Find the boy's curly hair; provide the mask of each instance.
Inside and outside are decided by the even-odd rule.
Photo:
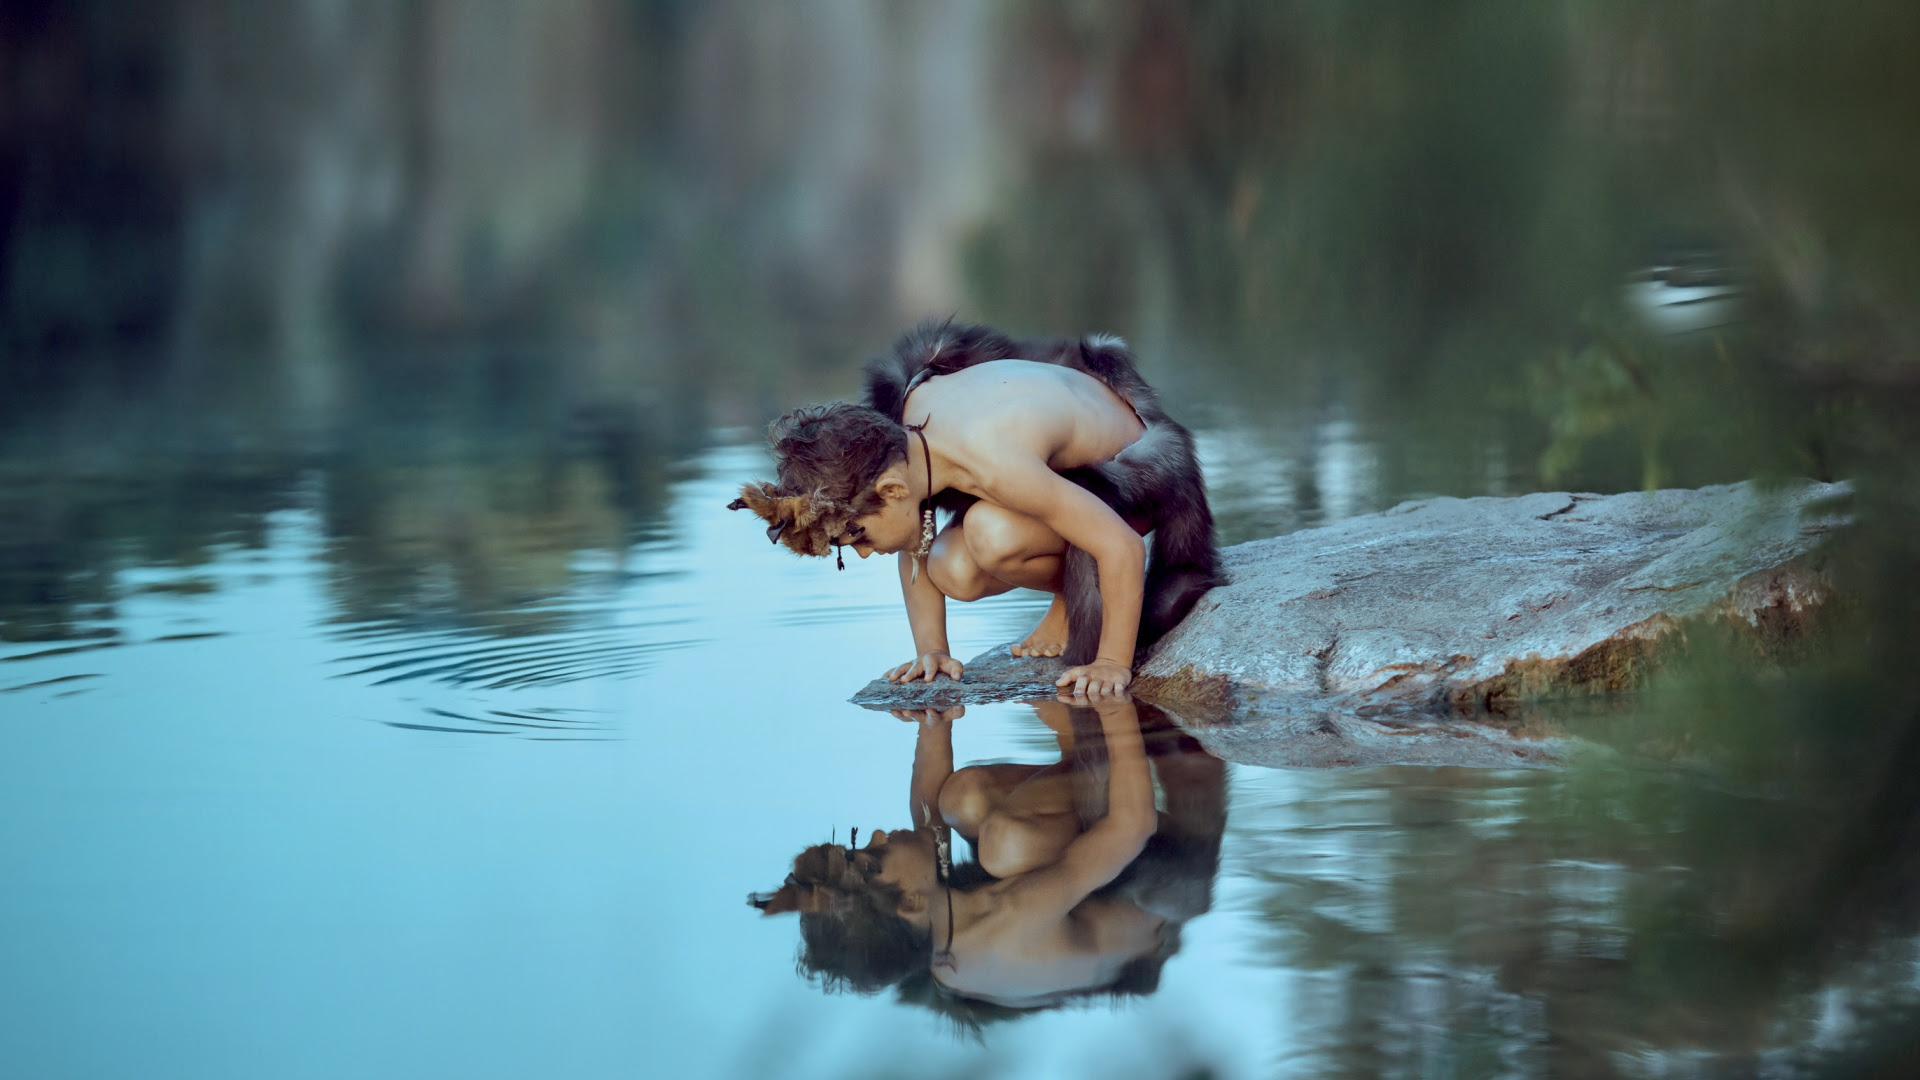
[[[778,892],[750,895],[748,903],[768,915],[798,910],[803,939],[797,966],[807,977],[829,991],[849,990],[861,994],[873,994],[927,968],[932,952],[931,935],[902,918],[897,909],[903,894],[899,887],[877,879],[880,861],[869,854],[831,843],[808,847],[795,858],[792,871]]]
[[[749,509],[768,522],[768,538],[802,555],[826,556],[849,530],[851,522],[884,506],[873,485],[883,470],[907,456],[907,432],[903,426],[874,409],[845,402],[797,408],[770,424],[768,439],[775,453],[778,483],[750,482],[742,486],[740,497],[728,504],[730,509]]]
[[[1154,993],[1164,962],[1179,949],[1179,926],[1166,927],[1158,948],[1125,963],[1113,981],[1102,986],[1066,992],[1045,1004],[1005,1005],[947,989],[934,978],[931,965],[934,953],[932,933],[909,922],[899,912],[901,888],[877,879],[880,861],[866,852],[834,844],[816,844],[801,851],[780,890],[749,895],[747,903],[767,916],[798,912],[802,943],[795,963],[801,976],[829,993],[848,992],[869,996],[893,987],[900,1002],[919,1005],[953,1022],[956,1032],[979,1038],[986,1025],[1081,1001],[1122,1000]],[[973,860],[954,864],[948,884],[962,894],[997,880]]]

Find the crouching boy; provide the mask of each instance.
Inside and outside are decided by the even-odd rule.
[[[945,626],[945,600],[971,601],[1022,586],[1053,593],[1052,605],[1034,631],[1012,649],[1016,656],[1062,656],[1068,667],[1056,684],[1076,694],[1118,691],[1129,685],[1135,659],[1182,619],[1206,590],[1221,583],[1212,519],[1190,432],[1166,415],[1123,343],[1112,337],[1016,342],[990,328],[946,322],[923,323],[866,366],[865,404],[838,403],[796,409],[770,427],[779,481],[747,484],[731,507],[750,509],[768,522],[768,537],[801,554],[824,556],[847,545],[861,555],[896,552],[916,657],[885,673],[893,681],[962,676],[963,666],[951,654]]]

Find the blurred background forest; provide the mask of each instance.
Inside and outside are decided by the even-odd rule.
[[[0,33],[0,307],[8,432],[84,400],[163,405],[181,446],[329,434],[412,379],[502,393],[521,366],[579,407],[647,409],[654,426],[696,440],[708,420],[757,421],[815,383],[839,389],[852,362],[909,319],[954,311],[1030,331],[1127,333],[1162,377],[1273,409],[1346,393],[1366,419],[1413,425],[1442,453],[1475,449],[1447,428],[1509,426],[1515,475],[1612,487],[1834,470],[1836,426],[1811,407],[1912,382],[1920,117],[1911,106],[1920,17],[1906,4],[1157,2],[895,5],[845,0],[796,5],[580,0],[541,4],[328,0],[267,6],[228,0],[31,0],[7,5]],[[1696,350],[1653,349],[1621,288],[1631,276],[1664,266],[1740,290],[1740,322]],[[1473,487],[1479,471],[1400,461],[1415,487]]]
[[[560,0],[544,4],[370,0],[22,0],[0,14],[0,448],[12,566],[0,606],[84,586],[101,543],[183,558],[262,513],[297,470],[322,462],[343,556],[371,567],[393,605],[450,557],[474,608],[554,586],[568,550],[618,547],[646,530],[673,464],[726,430],[753,430],[792,403],[850,392],[855,361],[921,316],[955,313],[1029,333],[1121,332],[1197,428],[1213,428],[1214,484],[1233,541],[1428,495],[1650,487],[1787,476],[1860,479],[1880,516],[1906,516],[1920,267],[1920,112],[1912,109],[1920,15],[1909,3],[1559,2],[879,4]],[[8,637],[39,631],[0,616]]]
[[[1621,963],[1550,955],[1558,914],[1476,943],[1505,980],[1577,1002],[1601,982],[1640,994],[1624,1012],[1572,1009],[1590,1030],[1639,1032],[1666,1008],[1672,1044],[1747,1047],[1769,1039],[1770,1002],[1871,969],[1880,989],[1912,965],[1866,946],[1911,933],[1920,895],[1915,531],[1920,528],[1920,6],[1904,0],[1373,0],[694,3],[677,0],[13,0],[0,6],[0,642],[110,638],[125,565],[171,567],[180,591],[221,546],[261,546],[276,510],[317,506],[341,620],[440,620],[504,636],[552,623],[584,550],[620,555],[663,530],[667,487],[713,444],[745,441],[791,404],[852,393],[856,363],[917,318],[955,313],[1025,334],[1119,332],[1201,438],[1227,541],[1270,535],[1426,495],[1647,488],[1797,477],[1853,480],[1858,527],[1827,559],[1846,596],[1825,643],[1789,678],[1704,661],[1642,714],[1588,725],[1597,741],[1725,769],[1701,789],[1584,776],[1529,794],[1520,840],[1482,843],[1464,824],[1396,909],[1557,902],[1550,885],[1490,886],[1501,866],[1617,856],[1655,884],[1627,889],[1631,942]],[[1352,1075],[1374,1074],[1375,1022],[1407,1012],[1386,956],[1429,956],[1416,914],[1374,936],[1321,933],[1303,911],[1334,884],[1279,868],[1273,914],[1283,946],[1343,978]],[[1861,1022],[1912,1056],[1912,995]],[[1410,822],[1455,796],[1408,782],[1389,815]],[[1677,860],[1701,871],[1677,885],[1659,876]]]

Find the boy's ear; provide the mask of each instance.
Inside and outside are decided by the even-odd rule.
[[[897,906],[898,911],[904,915],[915,915],[926,911],[929,906],[927,896],[917,891],[903,894]]]
[[[883,499],[890,503],[899,501],[910,497],[910,490],[906,483],[894,476],[888,475],[878,480],[875,485],[875,491]]]

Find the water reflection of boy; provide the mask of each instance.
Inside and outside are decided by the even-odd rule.
[[[954,770],[933,762],[924,781],[916,771],[915,802],[933,806],[942,821],[970,843],[980,868],[996,879],[1014,876],[1058,861],[1069,843],[1086,830],[1075,791],[1087,784],[1071,757],[1076,744],[1070,710],[1060,702],[1041,702],[1035,706],[1042,721],[1054,732],[1062,757],[1051,764],[998,763],[973,765]],[[962,710],[895,710],[897,719],[921,722],[923,743],[931,732],[942,732]]]
[[[1199,853],[1200,887],[1164,888],[1164,881],[1129,890],[1108,889],[1145,849],[1159,822],[1136,706],[1123,699],[1108,699],[1071,712],[1062,704],[1046,703],[1040,711],[1075,759],[1044,766],[994,765],[952,770],[951,724],[961,709],[897,715],[920,722],[910,799],[915,828],[873,833],[863,849],[821,844],[802,853],[782,890],[754,901],[768,914],[797,909],[802,915],[803,967],[830,987],[870,992],[899,983],[904,998],[926,990],[1014,1010],[1041,1007],[1093,992],[1149,992],[1157,982],[1159,964],[1177,948],[1178,924],[1206,909],[1222,816],[1203,811]],[[957,867],[950,883],[941,882],[938,850],[946,825],[974,841],[978,864]],[[1214,768],[1200,770],[1219,804],[1219,762],[1201,757]],[[1088,783],[1093,772],[1105,772],[1104,783]],[[1104,756],[1106,768],[1088,766]]]

